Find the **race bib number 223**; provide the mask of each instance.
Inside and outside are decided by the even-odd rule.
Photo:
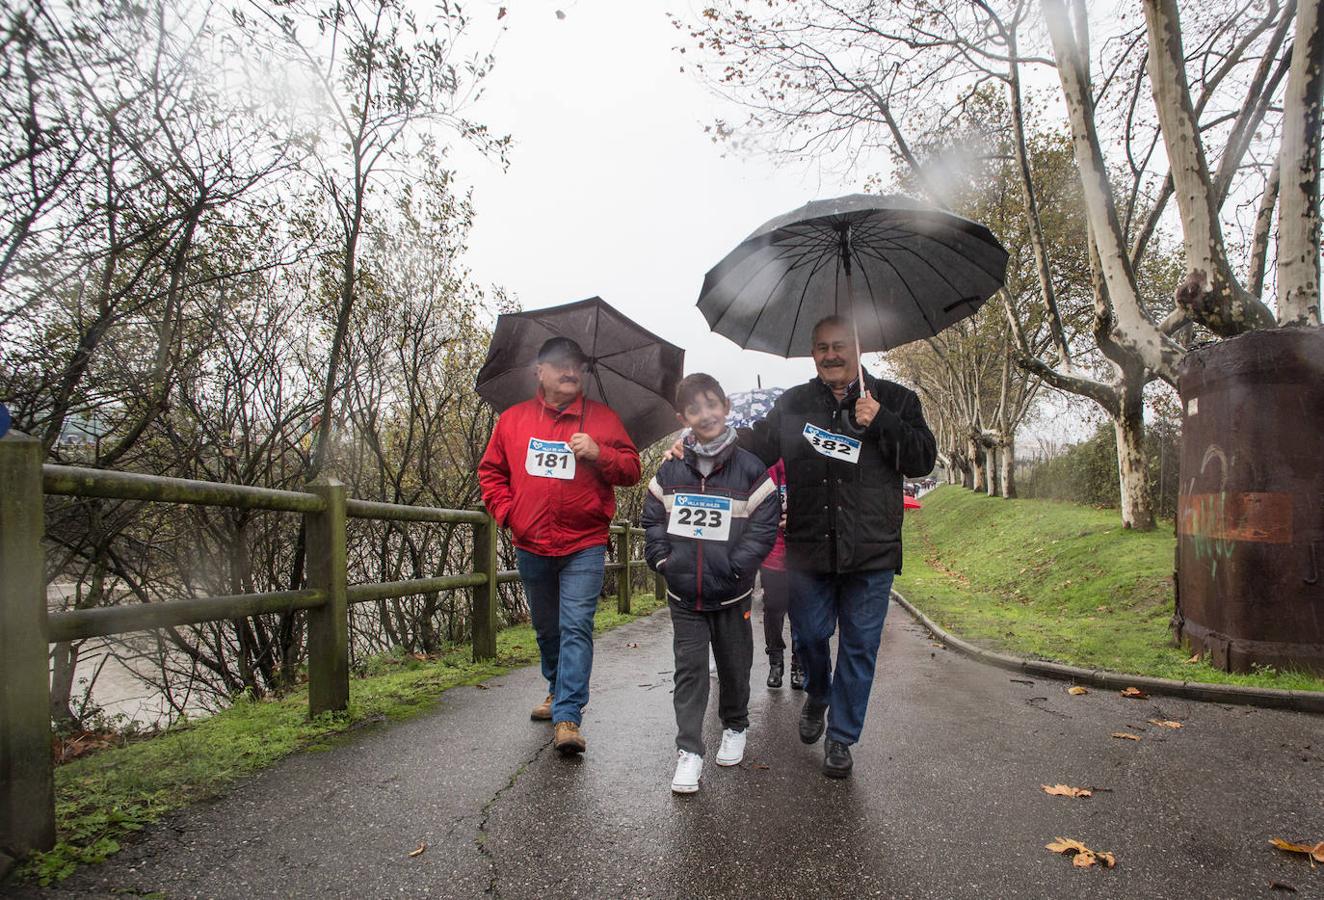
[[[732,503],[730,498],[710,495],[678,493],[674,495],[666,533],[678,536],[701,540],[725,541],[729,538]]]

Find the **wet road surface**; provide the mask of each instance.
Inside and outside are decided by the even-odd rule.
[[[1324,717],[1166,699],[1128,700],[1106,690],[1070,697],[1063,682],[1023,678],[975,663],[938,646],[896,606],[887,623],[870,710],[852,779],[832,782],[818,773],[823,745],[803,746],[794,732],[802,693],[763,688],[766,664],[756,656],[747,760],[730,770],[711,763],[720,733],[712,698],[706,736],[710,749],[699,794],[676,798],[668,789],[674,763],[670,623],[665,611],[600,636],[584,730],[590,749],[582,759],[562,759],[549,747],[550,727],[526,716],[544,692],[535,668],[524,669],[475,688],[449,690],[434,711],[407,723],[359,730],[327,751],[303,753],[238,786],[222,800],[179,813],[103,866],[85,869],[55,890],[18,896],[111,896],[158,891],[170,897],[936,897],[1324,897],[1324,869],[1269,847],[1269,838],[1324,841]],[[1117,855],[1113,870],[1079,869],[1043,847],[1059,835]],[[1097,791],[1084,801],[1046,796],[1040,786],[1060,782]],[[1180,721],[1181,730],[1151,725],[1149,719]],[[1295,887],[1296,895],[1270,888],[1274,882]],[[1142,740],[1112,738],[1120,730]]]

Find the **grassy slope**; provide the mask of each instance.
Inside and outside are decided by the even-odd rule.
[[[476,664],[465,646],[436,659],[420,661],[406,655],[369,659],[352,683],[349,710],[308,719],[306,687],[275,700],[240,702],[219,714],[151,738],[77,760],[56,769],[57,845],[51,852],[34,854],[23,868],[23,874],[46,883],[66,877],[80,864],[98,862],[118,851],[122,839],[183,805],[217,796],[236,780],[299,750],[328,749],[340,735],[366,725],[409,718],[432,707],[441,692],[452,687],[476,683],[538,660],[532,627],[524,625],[499,632],[497,660]],[[634,615],[618,614],[610,597],[596,615],[597,632],[655,611],[660,605],[651,594],[633,598]]]
[[[1170,522],[1147,534],[1123,530],[1115,510],[1097,510],[1072,504],[1033,500],[1004,501],[947,485],[924,497],[923,510],[907,513],[904,532],[905,562],[896,589],[926,614],[957,635],[994,650],[1094,668],[1184,680],[1241,684],[1287,689],[1324,690],[1324,679],[1296,673],[1262,670],[1245,676],[1218,671],[1204,662],[1188,663],[1189,654],[1172,645],[1168,626],[1173,607],[1172,574],[1175,542]]]

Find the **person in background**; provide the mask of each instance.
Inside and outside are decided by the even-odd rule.
[[[769,476],[777,487],[782,510],[776,543],[760,569],[760,579],[764,605],[763,626],[765,646],[769,667],[766,685],[770,688],[782,688],[785,671],[785,640],[783,635],[790,599],[789,576],[785,568],[785,548],[784,539],[786,496],[784,463],[780,459],[768,471]],[[791,687],[796,691],[804,688],[804,675],[800,665],[794,630],[792,625],[791,644]]]

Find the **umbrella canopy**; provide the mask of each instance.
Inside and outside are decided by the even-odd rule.
[[[813,325],[831,314],[848,315],[856,322],[861,352],[882,351],[933,335],[974,312],[1003,285],[1008,253],[984,225],[920,204],[903,196],[852,195],[814,202],[762,225],[707,274],[698,304],[711,329],[743,347],[789,357],[809,355]]]
[[[678,429],[673,402],[683,371],[684,351],[644,329],[598,297],[567,304],[499,316],[486,359],[477,376],[476,391],[499,412],[536,395],[537,383],[533,368],[539,348],[550,337],[569,337],[577,342],[589,358],[589,370],[584,382],[586,395],[613,408],[636,446],[641,449]]]
[[[772,387],[732,393],[727,397],[732,407],[727,420],[729,425],[734,428],[751,427],[754,422],[765,418],[772,408],[775,401],[785,390],[780,387]]]

